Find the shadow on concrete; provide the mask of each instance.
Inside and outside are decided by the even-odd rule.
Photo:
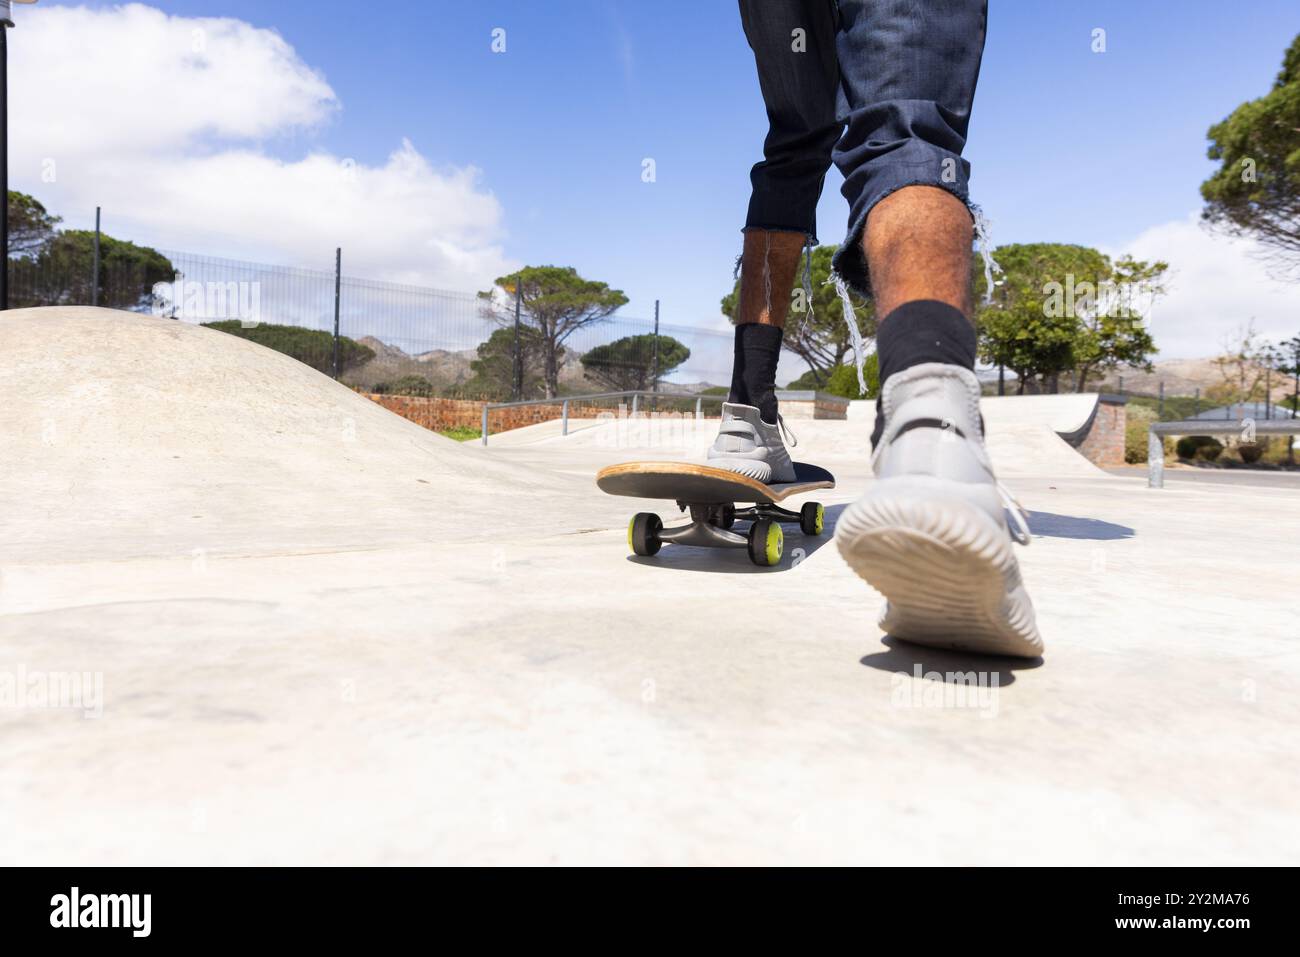
[[[810,558],[818,551],[832,543],[836,521],[848,505],[839,504],[825,506],[823,534],[813,537],[804,535],[796,524],[782,524],[785,537],[783,558],[778,566],[762,567],[753,564],[744,548],[711,548],[665,544],[657,555],[649,557],[628,555],[627,560],[632,563],[687,571],[732,574],[772,574],[788,571]],[[747,532],[750,522],[736,522],[736,530],[743,534]],[[679,524],[678,516],[666,517],[661,515],[669,527]],[[682,516],[681,523],[689,520]]]
[[[1100,540],[1104,541],[1128,539],[1137,535],[1133,528],[1096,519],[1062,515],[1044,512],[1032,511],[1028,513],[1031,532],[1036,537],[1049,537],[1082,540]]]
[[[987,676],[984,680],[991,681],[996,674],[997,687],[1006,687],[1016,682],[1014,671],[1033,670],[1043,665],[1043,658],[1028,659],[1012,657],[979,655],[912,644],[887,635],[881,639],[887,650],[865,656],[859,661],[864,666],[886,672],[913,675],[919,665],[923,678],[948,684],[957,684],[959,675],[964,676],[971,672],[982,673]]]

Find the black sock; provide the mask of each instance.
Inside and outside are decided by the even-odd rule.
[[[778,407],[775,391],[775,379],[784,331],[780,327],[755,323],[736,325],[732,383],[728,402],[758,407],[762,420],[770,424],[776,424]]]
[[[889,377],[908,368],[925,363],[946,363],[973,370],[977,352],[977,339],[974,327],[961,311],[948,304],[934,300],[917,300],[900,305],[880,323],[876,338],[879,367],[879,380],[882,390]],[[871,441],[874,447],[883,431],[884,421],[881,403],[878,398],[876,422]]]

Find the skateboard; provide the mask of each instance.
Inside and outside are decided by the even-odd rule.
[[[805,535],[821,535],[824,530],[824,508],[817,502],[806,502],[797,513],[779,506],[789,496],[834,487],[834,476],[824,469],[804,463],[794,463],[796,481],[767,485],[730,470],[699,464],[679,462],[633,462],[605,467],[596,476],[597,487],[608,494],[675,501],[681,511],[690,511],[690,524],[668,529],[655,513],[637,513],[628,525],[628,543],[635,555],[654,556],[665,543],[693,546],[746,549],[753,564],[770,567],[779,563],[783,553],[784,538],[781,523],[797,523]],[[753,521],[746,535],[732,530],[737,519]],[[736,504],[754,503],[748,507],[737,509]]]

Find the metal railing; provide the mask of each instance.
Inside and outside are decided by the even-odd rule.
[[[1300,435],[1300,419],[1280,420],[1256,420],[1245,419],[1232,421],[1200,420],[1151,423],[1148,432],[1148,487],[1153,488],[1164,488],[1164,452],[1163,437],[1170,435],[1186,436],[1191,435],[1237,434],[1268,435]]]
[[[485,403],[482,412],[482,445],[488,445],[490,411],[498,409],[542,405],[562,404],[561,435],[567,437],[570,403],[584,404],[594,401],[624,398],[630,396],[632,400],[631,413],[633,417],[639,414],[639,401],[642,396],[654,399],[695,400],[695,417],[697,422],[703,419],[702,405],[704,401],[727,402],[726,395],[706,395],[695,393],[673,393],[644,390],[628,390],[616,392],[576,395],[546,399],[525,400],[501,403]]]

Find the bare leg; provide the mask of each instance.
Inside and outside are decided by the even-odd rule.
[[[806,239],[805,234],[793,231],[748,229],[744,235],[741,277],[736,324],[755,323],[783,328],[791,305],[791,294]]]
[[[938,300],[959,310],[969,319],[972,313],[971,258],[973,227],[970,213],[962,202],[940,187],[910,186],[898,190],[880,201],[869,214],[863,239],[878,316],[884,319],[900,305],[919,300]]]

